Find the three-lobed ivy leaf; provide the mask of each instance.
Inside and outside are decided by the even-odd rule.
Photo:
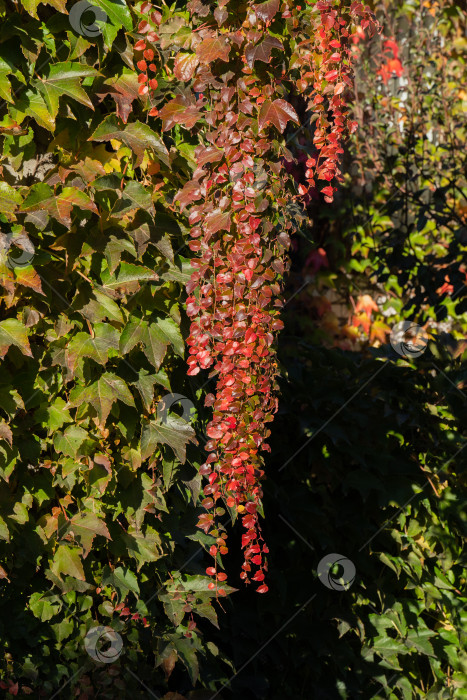
[[[217,60],[228,62],[231,46],[227,38],[221,35],[215,35],[217,36],[207,37],[196,47],[196,54],[201,64],[209,65],[210,64]]]
[[[35,81],[34,85],[42,94],[51,115],[54,119],[57,115],[59,107],[59,98],[63,96],[68,96],[90,108],[94,109],[92,102],[83,88],[80,81],[84,78],[95,77],[99,75],[98,71],[90,66],[76,62],[67,61],[61,63],[49,64],[46,69],[46,75]]]
[[[145,149],[151,149],[160,161],[167,165],[170,163],[168,150],[160,137],[148,126],[138,121],[131,123],[121,127],[115,115],[108,115],[101,123],[93,133],[89,139],[91,141],[106,141],[117,140],[124,143],[136,154],[136,167],[142,164]]]
[[[18,319],[11,318],[0,321],[0,358],[3,358],[11,345],[18,347],[21,352],[25,355],[32,357],[32,352],[29,343],[27,329]]]
[[[131,590],[138,598],[140,591],[137,578],[133,572],[127,567],[118,566],[112,571],[106,566],[104,570],[102,580],[102,586],[112,586],[119,594],[120,599],[124,599]]]
[[[105,522],[94,513],[90,512],[82,512],[73,516],[69,522],[67,532],[71,532],[78,537],[83,549],[83,555],[84,559],[89,554],[94,538],[99,535],[111,540],[111,537]]]
[[[148,562],[153,562],[158,560],[163,556],[161,539],[157,532],[151,528],[147,528],[146,533],[136,530],[130,529],[122,535],[122,539],[130,556],[136,559],[138,563],[138,572],[144,564]]]
[[[163,125],[163,131],[169,131],[175,124],[179,124],[189,129],[193,127],[197,123],[201,116],[201,112],[195,103],[191,102],[184,96],[178,94],[175,98],[164,104],[158,116],[162,119]]]
[[[76,458],[78,454],[79,449],[88,436],[88,434],[84,429],[77,425],[74,425],[67,427],[63,433],[58,432],[54,436],[54,446],[57,452],[62,453],[66,456]]]
[[[113,208],[112,213],[113,216],[118,215],[119,217],[130,212],[134,212],[140,209],[142,209],[148,212],[153,216],[155,215],[154,205],[150,193],[138,182],[134,181],[130,181],[125,187],[121,197],[117,201]]]
[[[180,462],[184,463],[186,459],[186,445],[191,442],[197,444],[195,437],[195,432],[190,424],[177,416],[168,415],[164,422],[149,421],[143,424],[141,440],[141,449],[142,459],[144,460],[151,456],[158,445],[167,445],[172,448],[177,458]]]
[[[72,405],[79,405],[83,402],[90,404],[95,409],[101,425],[105,424],[113,405],[118,400],[129,406],[135,406],[133,397],[125,381],[112,372],[105,372],[98,380],[87,386],[72,393],[73,397],[70,396]]]
[[[258,120],[260,131],[268,124],[272,123],[282,134],[287,126],[288,121],[293,120],[297,125],[301,124],[299,118],[295,110],[291,104],[282,99],[277,99],[273,101],[267,99],[262,105]]]
[[[85,576],[83,567],[80,556],[80,549],[65,545],[59,545],[55,552],[51,566],[51,570],[57,577],[61,578],[62,575],[71,576],[81,581],[85,581]]]
[[[283,43],[278,39],[268,35],[263,40],[256,44],[248,44],[245,49],[245,56],[250,69],[254,66],[255,61],[261,61],[265,63],[269,63],[271,58],[272,49],[283,49]]]
[[[54,190],[47,184],[42,182],[36,184],[31,187],[25,199],[21,205],[20,210],[24,212],[29,212],[44,211],[62,223],[69,228],[71,227],[71,214],[74,206],[81,210],[87,210],[94,213],[98,213],[97,207],[87,194],[76,187],[64,187],[59,194],[55,194]]]
[[[261,21],[265,22],[271,22],[274,18],[279,10],[279,6],[280,4],[279,0],[268,0],[259,4],[254,5],[253,8],[257,16]]]
[[[34,414],[34,419],[39,423],[47,427],[49,435],[62,427],[66,423],[72,423],[73,419],[67,408],[67,403],[59,396],[49,405],[39,407]]]
[[[112,325],[103,323],[96,323],[93,329],[94,333],[94,337],[85,332],[80,332],[73,336],[67,346],[66,353],[66,359],[67,365],[71,373],[75,372],[76,368],[82,359],[86,357],[90,358],[100,365],[105,365],[109,358],[109,355],[112,350],[118,350],[119,344],[119,339],[118,332]]]

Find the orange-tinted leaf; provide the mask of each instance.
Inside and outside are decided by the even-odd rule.
[[[228,40],[223,36],[214,36],[212,37],[208,37],[202,41],[196,49],[196,53],[200,62],[207,65],[218,59],[228,62],[230,51],[230,46]]]
[[[31,265],[23,267],[15,267],[14,269],[16,282],[26,287],[28,287],[39,293],[44,294],[42,289],[40,277]]]
[[[197,122],[201,115],[201,113],[198,109],[195,104],[191,103],[184,97],[180,95],[175,98],[164,105],[164,106],[160,111],[159,115],[163,122],[163,130],[166,131],[170,129],[177,123],[182,125],[189,129],[193,127]]]
[[[205,146],[198,146],[195,150],[195,158],[198,166],[201,167],[209,163],[216,162],[222,160],[223,154],[217,147],[213,146],[203,147]]]
[[[114,78],[107,80],[104,84],[107,90],[99,95],[110,94],[116,103],[116,115],[121,118],[124,123],[127,123],[129,115],[132,110],[132,104],[134,100],[139,99],[138,92],[138,77],[135,71],[129,71],[125,70],[122,74]]]
[[[199,57],[193,53],[181,53],[176,56],[174,66],[174,75],[180,80],[187,82],[191,80],[200,62]]]

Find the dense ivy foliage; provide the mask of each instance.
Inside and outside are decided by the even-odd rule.
[[[465,649],[465,569],[462,558],[465,421],[463,350],[465,283],[465,91],[465,20],[456,3],[373,3],[369,9],[356,2],[248,2],[193,0],[158,6],[114,0],[72,3],[0,0],[0,285],[0,582],[2,665],[0,686],[9,696],[105,698],[126,697],[206,698],[463,697],[467,667]],[[435,337],[421,359],[403,360],[389,348],[391,325],[410,316]],[[348,591],[328,590],[314,571],[329,552],[340,552],[354,564],[357,576]],[[110,626],[123,642],[114,664],[98,664],[85,647],[95,626]],[[239,515],[238,548],[226,549],[226,529]],[[227,586],[225,569],[233,586],[251,578],[265,597]],[[171,403],[174,394],[192,408],[188,422]],[[274,347],[283,321],[286,325],[278,358]],[[264,543],[258,521],[264,503],[266,514]],[[292,275],[282,300],[292,244]],[[385,34],[374,34],[373,10]],[[298,230],[304,237],[293,245],[289,234]],[[268,550],[270,582],[264,582]],[[279,373],[283,398],[277,403]]]
[[[217,625],[195,525],[200,482],[196,452],[186,459],[187,446],[196,442],[194,427],[170,411],[164,420],[155,407],[166,393],[181,392],[196,402],[196,390],[186,383],[181,303],[189,273],[184,225],[174,217],[172,200],[193,164],[193,149],[179,133],[166,140],[146,122],[147,105],[138,94],[138,76],[132,60],[139,11],[122,3],[103,2],[100,7],[107,16],[101,30],[89,37],[83,18],[83,35],[73,29],[64,5],[2,5],[1,86],[3,98],[1,184],[2,235],[1,402],[1,467],[2,609],[1,638],[6,641],[6,676],[49,697],[65,682],[86,686],[86,670],[100,671],[83,646],[84,637],[93,624],[110,625],[126,639],[127,658],[134,664],[141,649],[149,657],[139,670],[142,681],[148,673],[152,684],[170,674],[177,660],[186,667],[194,684],[198,675],[198,653],[216,665],[217,648],[193,633],[195,614]],[[135,680],[118,672],[105,676],[109,698]],[[187,12],[174,17],[166,10],[167,43],[187,22]]]

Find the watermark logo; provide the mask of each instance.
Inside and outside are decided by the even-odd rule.
[[[421,327],[409,321],[402,321],[394,326],[390,335],[390,342],[396,353],[405,358],[416,358],[420,356],[425,352],[429,339],[428,333]]]
[[[341,591],[348,590],[351,586],[355,579],[356,571],[355,567],[352,561],[340,554],[332,553],[322,558],[319,563],[317,569],[318,576],[323,585],[332,590]]]
[[[31,264],[31,262],[35,254],[35,249],[31,241],[26,236],[16,235],[12,233],[3,234],[3,244],[2,244],[5,257],[4,263],[11,269],[25,267]],[[12,245],[13,239],[16,245]]]
[[[121,653],[123,646],[123,641],[120,635],[110,627],[106,626],[97,626],[88,631],[84,640],[85,649],[89,655],[93,660],[101,663],[110,664],[117,660]]]
[[[108,18],[107,14],[100,8],[96,7],[86,0],[80,0],[74,4],[69,13],[69,21],[71,26],[76,33],[88,38],[94,38],[98,36],[102,33],[102,27],[96,22],[106,22]]]
[[[191,411],[195,409],[193,402],[183,395],[175,393],[171,393],[164,396],[156,405],[157,417],[160,422],[166,424],[168,421],[168,413],[172,406],[179,404],[182,408],[182,412],[181,419],[190,424],[192,417]]]

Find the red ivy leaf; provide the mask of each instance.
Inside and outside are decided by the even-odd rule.
[[[209,37],[203,40],[196,50],[197,57],[202,64],[209,64],[218,59],[228,62],[230,51],[230,46],[226,38],[222,36],[212,36],[214,37]]]
[[[181,53],[176,56],[174,66],[174,75],[180,80],[184,82],[191,80],[200,61],[197,55],[193,53]]]
[[[218,231],[223,230],[230,231],[231,225],[231,216],[230,212],[221,212],[220,210],[216,210],[207,216],[204,223],[204,227],[207,232],[211,234],[217,233]]]
[[[222,160],[223,154],[217,147],[213,146],[203,147],[205,146],[198,146],[195,150],[195,156],[198,167],[204,167],[206,164]]]
[[[300,123],[299,118],[294,108],[289,103],[282,99],[277,99],[272,102],[270,100],[266,100],[263,104],[259,116],[259,127],[261,131],[267,123],[272,123],[282,134],[285,129],[289,120],[294,121],[298,126]]]
[[[265,39],[256,45],[248,44],[245,50],[245,57],[250,68],[253,68],[254,62],[258,60],[267,63],[269,63],[271,57],[271,53],[274,48],[283,49],[283,45],[281,41],[274,37],[268,36]]]
[[[228,17],[228,11],[223,7],[217,7],[214,11],[214,16],[219,26],[223,24],[226,20]]]
[[[271,22],[277,13],[279,9],[279,0],[267,0],[267,1],[257,5],[254,5],[253,8],[258,18],[265,22]]]
[[[189,129],[193,127],[197,122],[201,114],[195,104],[191,104],[187,99],[180,95],[175,98],[164,105],[164,107],[160,110],[159,115],[163,122],[163,130],[166,131],[172,128],[177,123],[182,125]]]
[[[107,80],[104,84],[102,90],[97,93],[99,98],[102,99],[107,95],[111,95],[116,104],[116,114],[126,125],[129,115],[132,110],[132,105],[133,101],[139,99],[138,86],[138,77],[136,73],[123,73],[115,78]]]

